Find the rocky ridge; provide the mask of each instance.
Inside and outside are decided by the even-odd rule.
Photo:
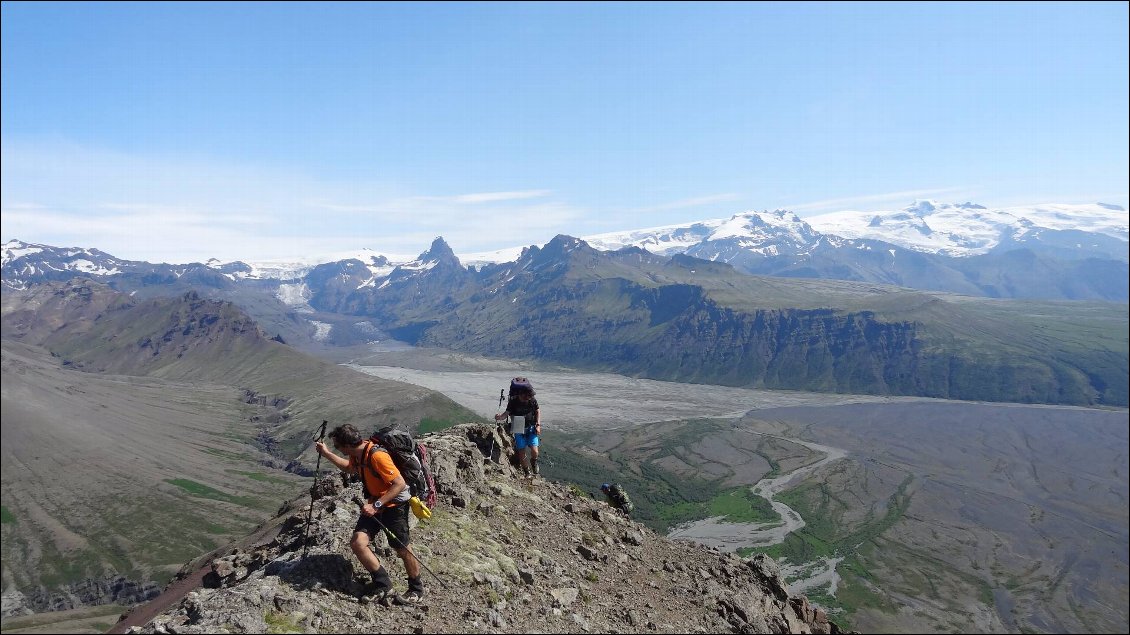
[[[763,556],[745,559],[690,543],[670,541],[573,488],[545,481],[522,479],[507,458],[514,456],[510,440],[490,426],[468,424],[421,437],[429,452],[440,499],[432,519],[415,524],[412,535],[413,549],[425,566],[426,599],[418,605],[383,605],[358,598],[368,578],[350,551],[349,539],[361,497],[360,486],[336,475],[321,479],[314,491],[313,511],[303,496],[280,509],[281,530],[273,540],[257,547],[220,552],[208,565],[202,587],[190,592],[177,605],[144,624],[115,631],[140,633],[299,632],[482,632],[499,633],[648,632],[839,633],[839,627],[803,596],[790,595],[775,562]],[[405,589],[403,565],[379,538],[377,552],[402,593]],[[199,567],[188,564],[179,577],[188,579]]]

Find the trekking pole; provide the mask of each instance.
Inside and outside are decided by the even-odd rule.
[[[498,410],[501,412],[503,402],[505,398],[505,389],[500,389],[500,396],[498,406]],[[490,452],[488,459],[493,461],[493,453],[495,442],[496,435],[492,435],[492,440]],[[499,423],[496,420],[496,434]]]
[[[314,503],[314,495],[317,491],[320,466],[321,454],[318,452],[318,460],[316,464],[315,477],[314,485],[311,491],[311,501],[307,519],[303,544],[303,550],[302,559],[306,557],[308,550],[308,541],[310,525],[312,520],[313,507]],[[328,421],[323,419],[318,435],[314,440],[319,442],[324,438],[326,428]]]
[[[438,581],[445,590],[451,590],[437,574],[418,558],[409,545],[404,545],[405,550],[412,555],[413,559]],[[378,515],[374,513],[373,519],[382,529],[390,539],[394,539],[399,543],[400,541],[376,516]]]

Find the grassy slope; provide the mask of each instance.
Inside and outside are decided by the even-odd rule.
[[[5,586],[14,582],[19,588],[53,587],[80,579],[116,573],[136,579],[165,579],[189,558],[248,531],[302,487],[305,479],[277,471],[266,481],[261,452],[252,447],[253,430],[244,424],[256,409],[239,401],[240,392],[231,387],[190,385],[149,378],[92,374],[63,368],[44,351],[7,341],[3,342],[3,495],[5,511],[3,549]],[[222,497],[206,497],[170,482],[191,482],[226,494]]]

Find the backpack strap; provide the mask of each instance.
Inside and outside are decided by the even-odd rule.
[[[378,472],[372,468],[371,462],[371,458],[374,452],[381,451],[388,452],[382,447],[373,441],[369,441],[369,446],[366,450],[364,457],[361,463],[359,473],[365,493],[368,498],[374,498],[368,491],[363,474],[366,469],[372,472],[376,479],[383,480]]]

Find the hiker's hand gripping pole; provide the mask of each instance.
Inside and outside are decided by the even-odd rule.
[[[317,491],[318,481],[320,470],[321,453],[318,453],[318,459],[316,465],[314,485],[311,490],[311,501],[306,524],[306,528],[303,543],[303,550],[302,559],[306,557],[308,550],[308,540],[310,525],[312,518],[314,500],[314,496]],[[317,436],[312,439],[317,443],[324,438],[328,420],[323,420],[318,432]]]

